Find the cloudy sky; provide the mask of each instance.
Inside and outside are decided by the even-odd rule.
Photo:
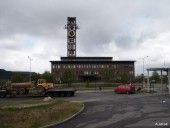
[[[4,69],[10,71],[29,71],[30,66],[28,56],[29,56],[33,59],[31,62],[32,71],[42,73],[46,70],[50,71],[51,63],[48,61],[53,60],[60,60],[60,57],[67,56],[67,47],[66,30],[63,28],[67,21],[67,17],[76,17],[79,28],[77,32],[77,56],[112,56],[114,60],[136,60],[135,67],[136,75],[143,73],[142,65],[143,67],[143,59],[139,59],[148,56],[145,60],[145,68],[154,67],[164,67],[162,66],[170,67],[170,0],[0,0],[0,60],[1,58],[0,69]]]

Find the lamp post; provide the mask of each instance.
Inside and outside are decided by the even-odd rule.
[[[31,81],[31,63],[32,59],[28,56],[28,58],[30,61],[30,83]]]
[[[142,58],[139,58],[143,60],[143,80],[142,89],[145,85],[145,81],[144,68],[144,60],[149,56],[146,56]]]

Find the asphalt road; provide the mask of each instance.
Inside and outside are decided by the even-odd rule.
[[[72,101],[76,101],[83,102],[85,106],[85,108],[83,112],[77,116],[66,122],[59,125],[56,125],[48,128],[170,128],[170,94],[162,94],[158,93],[152,94],[134,94],[130,95],[126,94],[114,94],[114,92],[106,91],[102,91],[100,92],[80,92],[76,93],[75,97],[55,98],[58,99],[62,99]],[[26,100],[43,99],[43,97],[19,97],[17,98],[0,98],[0,103],[6,102],[10,102],[22,100]]]
[[[49,128],[148,128],[170,128],[170,94],[134,94],[130,95],[124,94],[115,94],[112,92],[98,92],[94,93],[80,93],[78,94],[74,97],[70,98],[66,98],[65,99],[73,101],[80,101],[84,103],[85,104],[85,108],[84,110],[81,114],[74,118],[62,124],[51,127]],[[60,98],[60,99],[64,99],[65,98]]]

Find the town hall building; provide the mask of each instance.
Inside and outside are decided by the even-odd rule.
[[[53,79],[56,83],[60,83],[62,79],[62,75],[65,70],[68,69],[73,69],[75,74],[75,81],[73,82],[86,82],[86,81],[90,82],[94,81],[99,82],[103,82],[103,78],[102,80],[103,74],[103,69],[107,68],[112,69],[113,73],[113,81],[121,81],[125,76],[128,77],[129,81],[131,81],[134,79],[135,73],[135,64],[134,66],[135,61],[131,60],[127,61],[122,60],[120,61],[116,61],[111,57],[77,57],[76,54],[76,31],[78,28],[77,24],[76,23],[76,17],[68,17],[67,20],[67,25],[65,25],[65,27],[67,30],[67,57],[61,57],[61,60],[59,61],[50,61],[51,63],[51,71],[53,78]]]

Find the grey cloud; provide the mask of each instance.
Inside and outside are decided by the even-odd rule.
[[[140,42],[141,43],[148,39],[151,39],[156,38],[156,33],[149,33],[145,32],[147,33],[141,33],[139,39],[138,37],[137,42]]]
[[[115,37],[115,41],[117,46],[119,47],[126,48],[124,49],[131,47],[131,46],[133,43],[133,38],[130,36],[121,34],[120,36]]]
[[[116,26],[122,26],[122,22],[124,25],[129,19],[133,19],[137,15],[142,15],[142,11],[150,9],[149,6],[152,6],[153,9],[158,7],[158,4],[153,4],[157,6],[150,5],[153,2],[149,2],[143,1],[141,5],[134,1],[133,4],[124,1],[109,1],[104,3],[93,0],[90,2],[85,2],[81,0],[74,0],[71,2],[65,1],[67,0],[59,1],[49,0],[48,2],[45,0],[41,0],[40,2],[36,2],[32,0],[24,0],[26,1],[18,0],[10,2],[7,0],[6,2],[2,1],[0,12],[1,16],[0,25],[1,30],[0,31],[0,36],[11,35],[15,33],[23,33],[36,36],[58,36],[58,38],[62,38],[60,33],[65,25],[67,16],[76,16],[78,23],[82,26],[86,26],[86,30],[82,28],[83,34],[79,42],[83,42],[96,45],[97,44],[101,45],[109,43],[113,38],[113,34],[117,32],[113,28],[121,29]],[[122,46],[120,42],[124,42],[123,40],[125,39],[125,46],[127,43],[131,43],[132,38],[136,38],[123,32],[120,32],[121,35],[115,38],[118,46]],[[148,15],[151,16],[159,11],[152,12],[154,11],[148,11]],[[114,5],[113,3],[117,3]],[[131,31],[130,29],[127,31]],[[130,41],[127,40],[130,39]]]
[[[84,55],[100,55],[104,54],[107,50],[108,46],[116,46],[117,51],[112,51],[115,53],[122,50],[123,51],[126,49],[130,50],[134,50],[148,39],[152,39],[156,38],[159,34],[170,31],[170,24],[169,26],[170,18],[169,19],[170,11],[170,1],[166,0],[165,1],[155,0],[138,0],[140,1],[132,0],[109,0],[105,1],[101,0],[70,0],[72,1],[64,0],[11,0],[0,0],[0,43],[3,43],[2,40],[7,40],[16,35],[27,35],[31,38],[40,38],[41,40],[45,39],[41,45],[48,47],[49,52],[39,53],[35,53],[35,55],[38,59],[38,57],[47,59],[50,56],[54,54],[57,56],[66,55],[66,30],[64,30],[64,26],[67,20],[66,18],[72,16],[77,17],[77,23],[80,28],[77,32],[77,48],[79,52]],[[16,44],[18,43],[9,46],[7,45],[1,45],[1,50],[8,49],[22,48],[23,50],[25,44]],[[47,46],[45,43],[47,40]]]

